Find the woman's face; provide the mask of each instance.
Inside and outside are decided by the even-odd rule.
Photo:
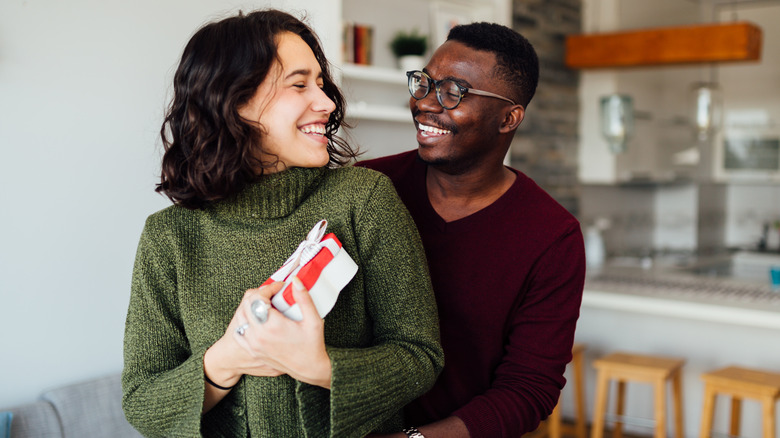
[[[264,132],[261,138],[262,150],[260,158],[265,162],[279,160],[275,169],[270,169],[271,173],[293,167],[322,167],[328,163],[329,157],[326,147],[329,140],[325,137],[325,126],[328,121],[330,113],[335,110],[335,103],[322,91],[323,82],[321,68],[310,47],[296,34],[286,32],[277,36],[278,54],[280,61],[274,64],[265,80],[259,86],[255,94],[246,105],[239,108],[239,114],[246,119],[259,122]]]

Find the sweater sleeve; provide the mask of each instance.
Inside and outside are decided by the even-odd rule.
[[[405,404],[427,391],[433,384],[443,366],[444,356],[439,340],[438,317],[423,248],[414,223],[386,177],[379,175],[365,204],[356,212],[354,220],[368,309],[373,321],[375,344],[367,348],[328,348],[332,366],[332,382],[328,406],[320,406],[312,388],[302,384],[299,390],[304,420],[318,410],[330,409],[330,436],[362,436],[376,429],[401,410]]]
[[[565,381],[564,374],[566,365],[571,359],[571,350],[582,297],[584,281],[584,251],[579,226],[573,224],[567,232],[544,252],[531,275],[532,279],[531,285],[510,321],[504,355],[496,370],[491,386],[488,390],[454,412],[466,424],[472,438],[507,437],[535,430],[541,420],[551,413],[556,404]]]
[[[147,222],[139,242],[132,279],[131,294],[125,329],[124,354],[124,366],[122,375],[123,393],[123,407],[127,420],[146,437],[187,437],[200,436],[200,425],[204,391],[202,358],[205,351],[190,351],[178,309],[176,289],[175,261],[171,259],[174,252],[164,245],[170,241],[170,234],[160,227],[155,227],[151,217]]]

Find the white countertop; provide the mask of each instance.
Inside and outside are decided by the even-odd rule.
[[[610,292],[591,289],[586,286],[583,297],[582,306],[655,315],[733,324],[780,330],[780,310],[771,307],[765,310],[728,306],[721,304],[711,304],[687,301],[664,297],[630,294],[618,292]]]
[[[620,269],[607,269],[596,275],[590,275],[586,281],[582,305],[588,307],[672,317],[780,330],[780,292],[772,292],[768,285],[725,278],[686,275],[666,270]]]

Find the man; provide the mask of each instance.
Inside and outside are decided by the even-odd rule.
[[[388,174],[414,219],[423,239],[440,314],[442,343],[445,353],[445,368],[433,389],[407,407],[407,431],[393,436],[436,437],[516,437],[533,430],[553,410],[565,381],[563,374],[569,361],[583,289],[585,262],[581,231],[577,220],[525,175],[502,164],[538,82],[538,60],[533,48],[524,37],[504,26],[485,22],[453,27],[446,42],[435,51],[423,72],[409,72],[410,107],[417,131],[418,150],[358,163]]]

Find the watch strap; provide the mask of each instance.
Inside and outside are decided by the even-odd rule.
[[[403,431],[407,436],[409,438],[425,438],[424,436],[416,427],[412,426],[413,427],[404,428]]]

